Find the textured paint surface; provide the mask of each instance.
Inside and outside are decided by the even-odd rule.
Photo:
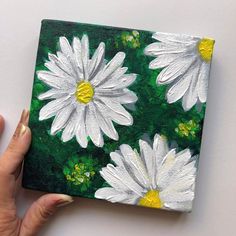
[[[109,154],[118,149],[121,144],[127,144],[139,150],[139,139],[151,140],[156,133],[166,136],[170,146],[176,147],[178,143],[178,151],[188,148],[195,154],[199,154],[200,149],[202,128],[205,109],[205,103],[200,110],[193,106],[189,111],[185,112],[180,101],[168,105],[166,98],[166,93],[168,89],[167,85],[156,86],[156,78],[162,69],[150,70],[149,67],[152,58],[144,55],[144,48],[157,41],[152,38],[153,32],[130,29],[115,28],[102,26],[75,23],[54,21],[43,21],[40,37],[39,46],[36,64],[36,71],[43,70],[47,70],[44,64],[48,58],[48,53],[55,54],[58,50],[58,41],[61,36],[65,36],[71,44],[74,37],[82,38],[84,34],[88,35],[90,47],[90,57],[93,55],[100,42],[104,42],[106,47],[106,60],[111,60],[117,52],[123,51],[126,55],[123,67],[128,67],[127,73],[136,73],[137,77],[135,81],[129,88],[138,96],[138,100],[134,106],[126,106],[133,118],[133,125],[128,127],[114,124],[115,128],[120,135],[119,140],[115,141],[104,136],[104,146],[101,148],[97,147],[89,140],[88,145],[86,149],[82,148],[78,143],[75,138],[67,142],[62,142],[60,138],[63,133],[59,132],[53,137],[50,131],[53,118],[47,120],[39,121],[39,112],[48,101],[42,101],[38,99],[39,95],[47,91],[49,87],[39,80],[35,72],[35,74],[30,115],[30,125],[33,134],[33,138],[31,148],[26,158],[24,171],[23,186],[28,188],[52,192],[57,192],[86,197],[90,198],[94,198],[94,193],[99,189],[103,187],[109,186],[106,182],[100,175],[99,171],[104,167],[111,162]]]

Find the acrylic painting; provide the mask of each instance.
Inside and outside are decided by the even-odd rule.
[[[195,184],[197,175],[203,126],[214,43],[213,39],[206,37],[197,37],[184,34],[176,34],[96,25],[52,20],[42,20],[33,86],[29,125],[32,131],[32,144],[25,160],[23,178],[23,186],[30,189],[61,193],[88,198],[106,200],[113,203],[119,203],[184,212],[191,212],[195,193]]]

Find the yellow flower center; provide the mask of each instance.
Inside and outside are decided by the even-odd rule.
[[[85,104],[89,103],[92,99],[94,95],[94,90],[91,84],[91,83],[84,81],[80,81],[82,82],[77,83],[76,89],[75,96],[78,102],[84,103]]]
[[[163,204],[159,196],[159,191],[155,190],[150,190],[143,196],[145,197],[143,197],[139,200],[138,205],[143,206],[155,208],[162,208],[163,206]]]
[[[205,38],[204,38],[200,40],[198,46],[198,50],[200,55],[203,60],[207,62],[211,61],[212,58],[213,48],[215,41],[211,39]]]

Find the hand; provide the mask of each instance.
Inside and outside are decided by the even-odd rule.
[[[0,236],[35,236],[41,227],[56,210],[60,206],[65,205],[73,201],[71,197],[63,194],[46,194],[33,203],[22,219],[17,216],[15,196],[16,198],[17,181],[21,171],[22,163],[31,141],[31,133],[28,126],[29,112],[24,110],[22,114],[16,130],[8,147],[0,159]],[[0,136],[4,128],[4,120],[2,116],[0,116]]]

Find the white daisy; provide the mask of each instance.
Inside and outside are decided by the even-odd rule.
[[[140,154],[128,145],[124,144],[120,146],[120,150],[115,151],[110,154],[112,161],[117,165],[109,164],[100,171],[101,175],[111,187],[104,187],[96,191],[95,197],[101,199],[105,199],[112,202],[117,202],[138,205],[155,208],[160,208],[179,211],[190,211],[192,207],[192,201],[194,197],[194,189],[196,173],[196,162],[197,156],[192,157],[189,149],[186,149],[178,153],[173,149],[169,150],[167,143],[165,138],[156,134],[154,138],[153,146],[152,147],[145,141],[139,139],[140,150]]]
[[[44,120],[55,116],[51,128],[51,134],[55,135],[58,131],[63,130],[61,140],[65,142],[71,139],[75,136],[79,144],[85,148],[88,142],[88,135],[96,146],[102,147],[104,143],[103,137],[103,133],[112,139],[118,140],[118,134],[112,123],[115,122],[121,125],[130,126],[133,122],[132,116],[126,111],[122,105],[136,102],[137,96],[131,91],[126,88],[136,80],[136,74],[125,74],[128,68],[122,67],[126,53],[120,52],[117,53],[110,62],[106,64],[104,57],[105,51],[105,44],[101,42],[91,58],[89,56],[89,43],[88,38],[85,34],[81,40],[75,36],[71,46],[65,37],[60,37],[59,42],[60,50],[56,55],[48,53],[49,60],[44,64],[50,71],[37,71],[38,78],[52,88],[38,97],[42,100],[47,99],[55,99],[45,105],[40,111],[39,120]]]
[[[157,83],[161,85],[166,84],[170,85],[166,95],[168,103],[173,103],[182,98],[182,105],[185,111],[189,110],[197,103],[205,103],[207,98],[207,92],[209,75],[214,43],[214,40],[206,38],[201,38],[183,35],[155,32],[152,37],[159,41],[148,45],[145,49],[145,54],[151,56],[158,57],[151,61],[149,65],[150,69],[164,68],[157,77]]]

